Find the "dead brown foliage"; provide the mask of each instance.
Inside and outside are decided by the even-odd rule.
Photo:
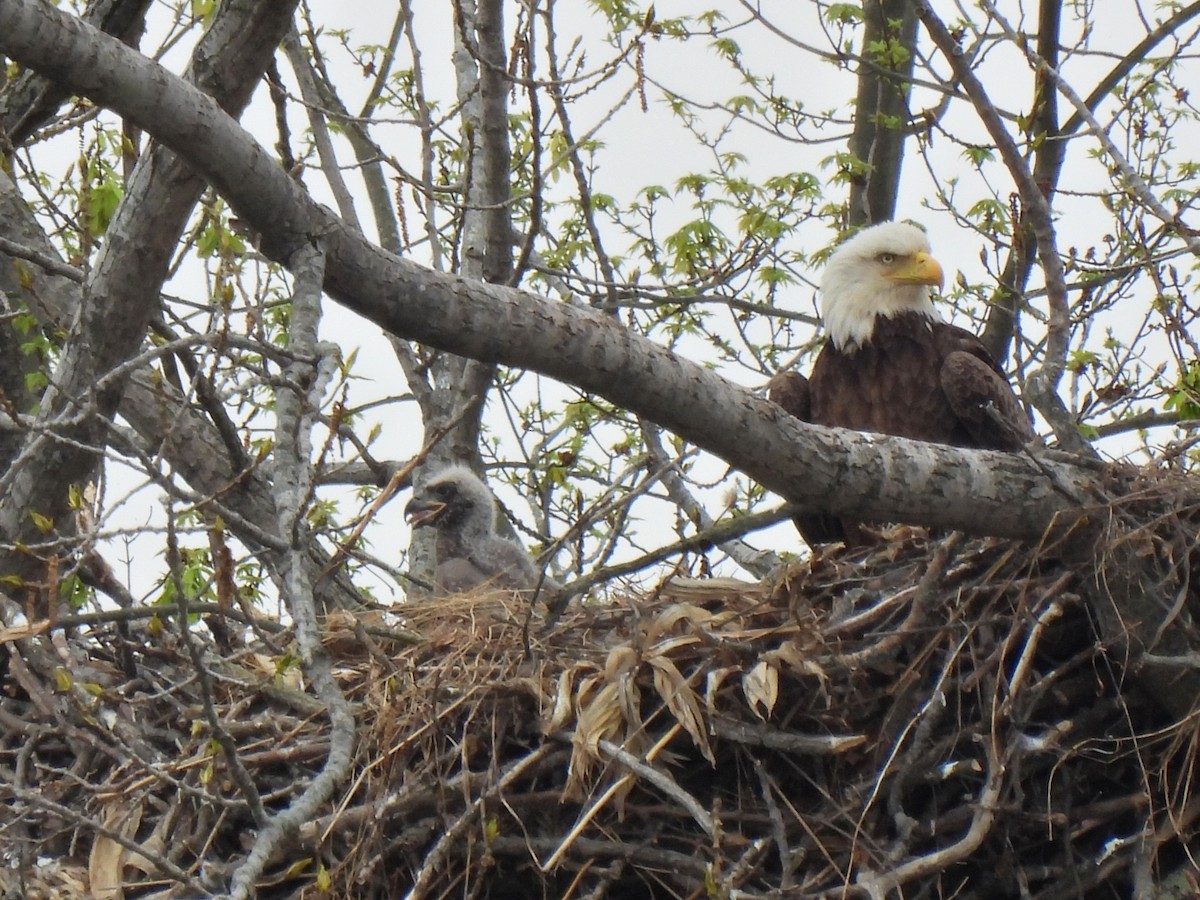
[[[1187,576],[1196,545],[1194,509],[1149,515],[1166,502],[1162,493],[1112,514],[1152,524],[1104,538],[1134,551],[1100,551],[1098,565],[1012,542],[898,531],[868,553],[831,554],[795,566],[770,586],[696,581],[573,610],[545,634],[524,607],[505,597],[467,597],[405,604],[402,635],[378,617],[329,619],[325,645],[359,724],[356,770],[327,809],[275,852],[261,897],[896,897],[1083,898],[1192,896],[1197,883],[1196,697],[1163,699],[1097,606],[1125,602],[1103,586],[1135,558],[1176,577],[1153,582],[1171,633],[1190,641],[1198,591]],[[236,758],[268,812],[283,807],[322,768],[329,724],[288,655],[287,635],[270,622],[257,633],[215,608],[206,612],[213,629],[190,629],[204,645],[204,673],[197,673],[173,620],[153,629],[132,613],[2,633],[5,680],[0,705],[1,870],[5,897],[203,896],[220,893],[259,832],[229,760]],[[1175,653],[1158,670],[1184,672],[1189,661]]]

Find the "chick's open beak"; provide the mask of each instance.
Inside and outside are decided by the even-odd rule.
[[[405,509],[405,519],[415,528],[433,524],[446,508],[446,504],[434,501],[422,501],[414,499],[408,503]]]
[[[890,274],[891,278],[900,282],[937,286],[940,291],[944,283],[943,269],[937,260],[923,251],[918,251],[910,259],[906,260],[895,270]]]

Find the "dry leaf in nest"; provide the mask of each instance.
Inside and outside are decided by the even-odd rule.
[[[709,670],[706,675],[705,700],[705,705],[710,717],[716,715],[716,697],[727,678],[731,675],[742,671],[741,666],[726,666]]]
[[[752,670],[743,676],[742,687],[750,708],[759,718],[765,721],[771,714],[778,699],[779,687],[777,669],[762,659]],[[760,705],[766,712],[759,712]]]
[[[542,723],[541,730],[543,734],[552,734],[566,727],[571,720],[573,715],[574,679],[577,672],[577,666],[559,672],[554,697],[554,702],[549,715]]]
[[[93,842],[88,858],[88,876],[90,895],[98,900],[120,900],[124,895],[122,885],[122,873],[129,851],[121,844],[104,834],[99,834]],[[104,827],[126,839],[133,839],[141,822],[142,808],[140,802],[131,808],[119,803],[107,804],[109,810],[104,821]]]
[[[632,752],[638,752],[637,744],[644,745],[643,726],[640,710],[640,694],[636,681],[638,659],[634,650],[627,646],[615,647],[610,653],[603,674],[582,680],[579,692],[581,707],[572,741],[573,749],[564,795],[573,799],[582,798],[584,782],[588,779],[595,762],[601,759],[599,742],[606,739],[625,746]],[[602,685],[593,698],[585,704],[582,699],[598,684]]]
[[[714,616],[711,612],[695,605],[684,603],[676,603],[666,608],[656,617],[647,629],[644,638],[647,644],[654,644],[664,636],[670,634],[678,624],[685,622],[691,625],[701,627],[707,625],[713,620]]]
[[[624,721],[621,696],[622,688],[620,684],[613,682],[604,686],[587,706],[581,710],[572,741],[573,749],[565,795],[573,799],[580,799],[583,795],[583,785],[590,775],[595,762],[600,759],[599,744],[601,740],[618,740],[617,736]]]
[[[656,593],[663,598],[675,602],[697,604],[705,602],[725,605],[729,603],[730,599],[736,597],[761,601],[767,598],[770,590],[768,586],[727,577],[697,578],[675,576],[665,583]]]
[[[661,655],[650,656],[648,661],[653,669],[655,689],[677,721],[691,737],[696,747],[710,763],[715,765],[715,758],[709,743],[698,698],[690,686],[671,660]]]
[[[816,660],[806,655],[796,641],[788,641],[778,647],[763,654],[762,660],[771,663],[782,663],[793,672],[799,675],[816,677],[820,681],[823,691],[829,680],[828,673]]]

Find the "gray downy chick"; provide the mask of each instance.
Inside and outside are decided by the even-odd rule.
[[[495,527],[496,505],[492,493],[478,476],[464,466],[452,466],[437,473],[415,493],[405,509],[405,516],[414,528],[433,527],[437,533],[436,550],[435,597],[463,593],[482,587],[523,592],[532,598],[536,589],[543,602],[551,605],[559,592],[559,586],[552,578],[543,575],[529,554],[519,545],[496,534]]]

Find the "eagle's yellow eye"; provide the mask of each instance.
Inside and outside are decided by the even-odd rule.
[[[885,265],[890,265],[895,262],[897,258],[895,254],[889,253],[883,253],[878,256],[878,261]]]

